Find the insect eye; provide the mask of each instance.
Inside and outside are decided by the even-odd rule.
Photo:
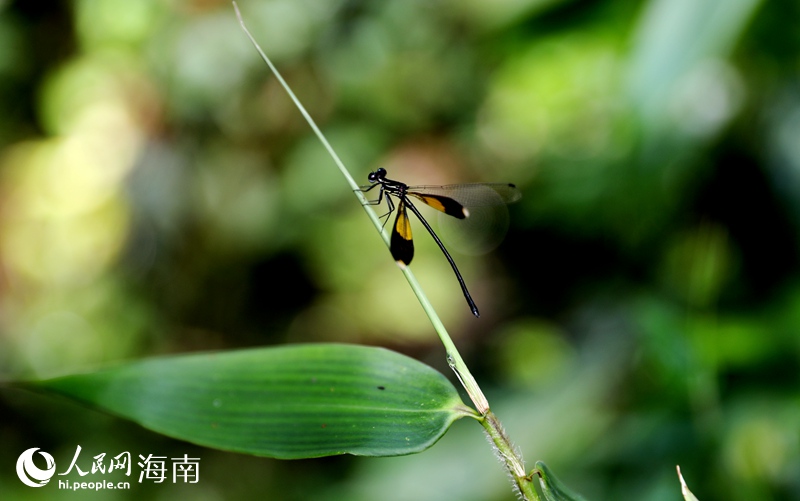
[[[384,178],[385,177],[387,173],[386,169],[381,167],[382,168],[378,168],[375,174],[376,174],[376,176],[380,178]]]
[[[368,176],[368,181],[372,183],[376,182],[377,180],[377,176],[375,172],[371,172]]]

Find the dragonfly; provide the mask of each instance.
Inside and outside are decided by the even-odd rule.
[[[414,255],[414,248],[408,211],[412,212],[427,230],[446,258],[454,272],[470,309],[476,317],[480,317],[479,311],[454,260],[439,237],[414,204],[412,198],[420,201],[428,206],[456,219],[465,220],[471,216],[470,208],[501,206],[521,199],[521,191],[512,183],[479,183],[413,186],[387,178],[387,169],[379,168],[368,175],[369,185],[360,187],[360,191],[367,192],[379,187],[378,199],[368,201],[367,205],[379,205],[385,199],[389,211],[381,217],[385,217],[384,226],[393,212],[397,212],[390,236],[390,253],[402,269],[410,264]]]

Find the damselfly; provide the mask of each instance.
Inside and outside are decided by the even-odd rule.
[[[393,257],[402,268],[411,263],[414,253],[411,226],[407,213],[407,209],[413,212],[430,234],[441,250],[450,264],[458,280],[465,298],[472,312],[477,317],[481,316],[453,259],[438,236],[411,200],[412,197],[445,214],[463,220],[470,217],[470,208],[496,206],[515,202],[521,197],[521,193],[514,184],[504,183],[479,183],[432,186],[409,186],[401,182],[386,178],[387,173],[384,168],[380,168],[368,175],[370,185],[361,187],[361,191],[367,192],[379,186],[379,195],[377,199],[367,202],[371,205],[379,205],[385,197],[389,211],[384,216],[388,219],[393,212],[397,212],[390,239],[390,250]],[[396,205],[392,198],[397,197]]]

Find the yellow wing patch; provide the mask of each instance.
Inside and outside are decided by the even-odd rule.
[[[432,194],[428,194],[409,192],[408,195],[415,197],[434,209],[459,219],[463,219],[468,216],[468,211],[463,205],[453,198]]]
[[[404,240],[412,240],[412,235],[410,221],[408,217],[406,212],[405,207],[401,206],[402,207],[398,207],[398,213],[395,224],[395,230],[398,235]]]
[[[433,208],[442,212],[446,212],[445,207],[441,200],[437,197],[422,195],[417,195],[415,196],[429,206]]]

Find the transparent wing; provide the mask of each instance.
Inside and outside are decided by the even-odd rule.
[[[468,183],[466,184],[436,185],[412,186],[408,187],[409,194],[418,193],[424,195],[433,195],[451,198],[466,207],[477,207],[499,205],[513,203],[521,198],[521,192],[515,185],[508,183]]]
[[[426,203],[416,206],[429,206],[439,211],[438,231],[441,238],[452,248],[464,254],[475,255],[484,254],[497,246],[508,230],[508,212],[506,204],[515,202],[521,198],[521,191],[512,184],[502,183],[479,183],[477,184],[460,184],[437,186],[414,186],[408,188],[408,195]],[[454,209],[454,204],[450,203],[439,204],[426,201],[429,196],[451,199],[464,208],[464,218],[459,218],[461,211]]]

